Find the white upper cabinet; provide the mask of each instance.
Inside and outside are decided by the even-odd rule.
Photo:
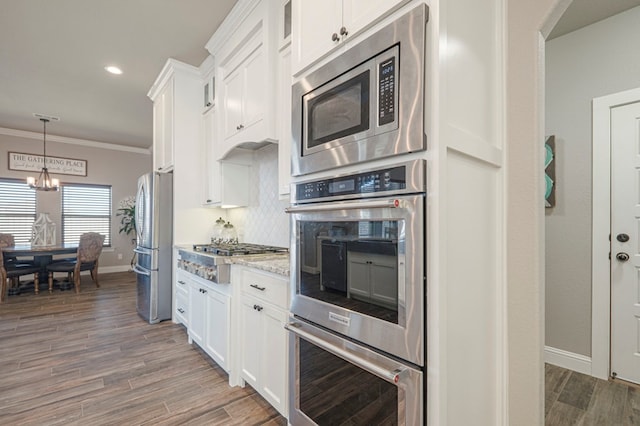
[[[249,202],[249,190],[250,166],[252,159],[251,153],[244,150],[236,150],[227,161],[219,162],[217,152],[219,140],[217,129],[218,122],[217,117],[217,106],[214,106],[203,115],[203,145],[202,149],[203,175],[204,179],[202,204],[206,206],[227,208],[247,206]]]
[[[216,59],[216,78],[218,82],[219,120],[221,127],[218,155],[219,160],[226,159],[234,148],[243,147],[257,147],[266,142],[277,142],[276,110],[277,70],[277,36],[276,6],[270,0],[248,0],[239,2],[207,44],[207,48]]]
[[[202,103],[203,113],[206,112],[215,105],[216,97],[216,85],[214,61],[213,56],[208,56],[200,67],[203,71],[202,96]]]
[[[173,109],[173,101],[174,83],[173,78],[169,78],[160,89],[153,103],[153,167],[155,171],[166,172],[173,169],[173,124],[174,120]]]
[[[177,150],[184,152],[197,147],[192,143],[198,140],[199,133],[198,118],[198,111],[195,103],[200,89],[201,80],[198,68],[169,58],[162,70],[148,93],[148,97],[153,101],[153,131],[154,171],[167,172],[173,170],[179,158],[182,159],[184,155],[176,155]]]
[[[408,0],[331,0],[327,1],[313,0],[292,0],[293,21],[292,26],[292,70],[294,75],[298,73],[333,50],[362,30],[370,26]]]

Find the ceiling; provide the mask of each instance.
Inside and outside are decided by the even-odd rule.
[[[47,132],[53,135],[148,149],[152,142],[152,104],[146,95],[168,57],[197,66],[207,57],[205,45],[237,0],[13,0],[3,0],[0,23],[0,127],[42,133],[42,124],[32,113],[56,116],[62,120],[48,124]],[[640,0],[574,0],[548,38],[557,37],[631,8],[640,5]],[[108,74],[103,67],[112,64],[120,66],[125,72],[119,76]]]
[[[549,40],[579,29],[627,10],[640,5],[640,0],[573,0],[567,9],[547,38]]]
[[[146,95],[169,56],[198,67],[206,57],[205,45],[237,0],[126,0],[3,0],[0,16],[0,127],[42,133],[42,124],[32,113],[56,116],[62,120],[48,124],[46,132],[54,135],[135,147],[148,148],[152,143],[152,104]],[[114,64],[120,67],[124,73],[118,76],[107,73],[103,67]]]

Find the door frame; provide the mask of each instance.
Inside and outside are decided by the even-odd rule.
[[[611,343],[610,339],[611,315],[611,296],[610,257],[611,199],[611,109],[628,104],[640,101],[640,87],[593,99],[592,106],[592,229],[592,316],[591,375],[605,380],[609,378],[610,372],[610,359]]]

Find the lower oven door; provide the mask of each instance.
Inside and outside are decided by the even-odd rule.
[[[304,322],[294,320],[285,326],[290,331],[289,344],[289,424],[296,425],[423,425],[425,413],[423,375],[422,371]]]
[[[294,315],[417,365],[424,366],[424,329],[426,300],[425,283],[425,194],[417,194],[397,197],[300,205],[287,209],[291,214],[291,272],[293,288],[291,310]],[[315,256],[316,271],[304,269],[309,256]]]

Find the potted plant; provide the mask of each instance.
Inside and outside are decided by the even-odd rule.
[[[120,217],[120,225],[119,234],[123,233],[129,236],[133,234],[134,238],[132,238],[132,244],[135,244],[135,235],[136,230],[135,215],[135,199],[132,195],[120,200],[116,215]],[[135,251],[130,261],[132,268],[135,260]]]

